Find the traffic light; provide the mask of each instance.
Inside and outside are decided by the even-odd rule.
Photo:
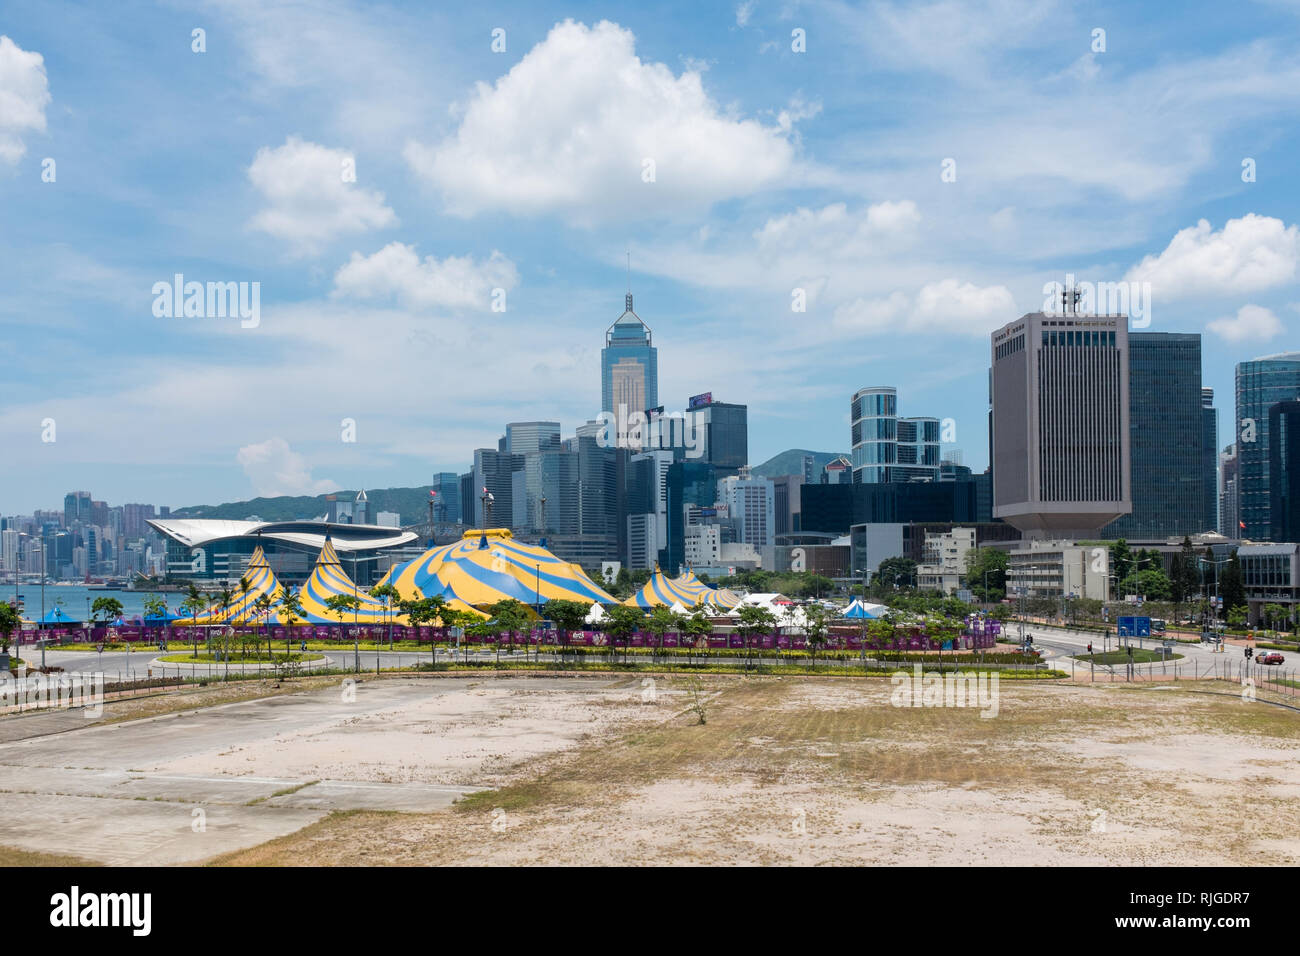
[[[1094,653],[1093,652],[1093,646],[1091,642],[1087,645],[1087,652],[1090,654]]]
[[[1248,659],[1252,657],[1252,650],[1249,646],[1244,649],[1244,656]]]

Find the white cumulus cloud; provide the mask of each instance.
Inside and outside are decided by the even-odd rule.
[[[460,257],[449,256],[440,261],[432,255],[421,260],[414,247],[400,242],[393,242],[368,257],[354,251],[350,260],[335,275],[333,296],[370,300],[394,300],[410,307],[423,308],[445,307],[485,310],[491,308],[493,289],[511,290],[519,283],[519,276],[514,263],[495,249],[487,260],[477,261],[471,256]]]
[[[29,131],[42,132],[46,129],[45,109],[51,100],[42,54],[22,50],[7,36],[0,35],[0,162],[16,164],[27,151],[21,134]]]
[[[1267,341],[1284,332],[1283,322],[1270,310],[1257,305],[1248,304],[1239,308],[1235,316],[1225,317],[1210,321],[1207,325],[1208,330],[1228,341],[1234,342],[1253,341]]]
[[[952,278],[923,285],[913,298],[899,291],[882,298],[860,297],[837,307],[832,318],[834,327],[846,333],[875,334],[888,331],[911,332],[935,332],[979,336],[1016,317],[1015,303],[1011,292],[1003,285],[980,286]]]
[[[1229,219],[1221,231],[1213,231],[1209,221],[1201,219],[1196,226],[1180,230],[1161,254],[1146,257],[1127,272],[1127,281],[1151,281],[1153,295],[1168,300],[1197,296],[1228,296],[1268,289],[1294,280],[1300,255],[1300,230],[1296,225],[1286,226],[1282,220],[1252,213],[1238,219]]]
[[[297,253],[309,253],[339,235],[363,232],[395,225],[398,219],[392,209],[386,206],[382,192],[364,188],[348,178],[355,170],[355,158],[350,151],[330,148],[290,136],[282,147],[260,149],[248,170],[248,178],[267,202],[267,206],[256,214],[250,223],[253,228],[289,242]]]
[[[464,108],[458,131],[438,146],[410,143],[403,154],[416,174],[443,193],[447,210],[466,217],[491,208],[525,216],[556,212],[575,223],[590,224],[634,214],[659,216],[704,208],[716,201],[749,194],[789,174],[795,152],[786,130],[725,114],[705,93],[700,72],[688,68],[678,77],[666,64],[643,62],[636,54],[633,32],[605,20],[592,26],[565,20],[493,85],[480,84]],[[647,182],[647,160],[653,162],[654,182]]]
[[[263,442],[247,445],[239,449],[235,458],[241,466],[258,496],[303,495],[315,495],[338,490],[339,486],[328,479],[313,479],[310,467],[302,455],[293,451],[283,438],[273,437]]]

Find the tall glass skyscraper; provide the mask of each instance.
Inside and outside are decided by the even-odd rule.
[[[851,405],[851,430],[853,481],[857,483],[883,483],[939,480],[940,452],[940,419],[921,417],[900,418],[897,414],[897,390],[891,386],[861,388],[853,397]]]
[[[636,412],[641,413],[659,406],[657,387],[657,349],[653,347],[651,329],[633,312],[633,296],[628,292],[625,301],[625,311],[606,331],[606,344],[601,353],[602,383],[602,411],[628,415]]]
[[[1132,511],[1104,528],[1103,538],[1147,539],[1196,534],[1214,529],[1214,524],[1207,524],[1204,479],[1206,460],[1202,445],[1204,438],[1201,339],[1200,334],[1133,332],[1128,333],[1129,403]],[[1215,452],[1212,444],[1207,454]]]
[[[1235,426],[1238,466],[1238,510],[1240,524],[1237,536],[1259,540],[1271,540],[1269,412],[1273,405],[1300,398],[1300,352],[1292,351],[1239,363],[1236,367],[1236,419]]]
[[[1269,409],[1270,448],[1270,501],[1272,541],[1280,542],[1300,542],[1300,400],[1277,403]]]

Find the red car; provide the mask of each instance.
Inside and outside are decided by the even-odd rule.
[[[1279,665],[1283,663],[1285,658],[1282,654],[1275,652],[1260,654],[1255,657],[1256,663],[1266,665]]]

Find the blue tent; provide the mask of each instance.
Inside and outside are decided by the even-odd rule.
[[[860,600],[855,598],[845,611],[841,615],[841,617],[851,619],[877,619],[883,616],[887,609],[884,605],[865,604]]]
[[[78,625],[82,622],[69,617],[60,607],[56,606],[37,622],[40,626],[45,626],[53,625],[66,626]]]
[[[186,616],[172,611],[171,609],[165,608],[163,615],[145,615],[142,621],[146,624],[158,624],[167,623],[185,618]]]

